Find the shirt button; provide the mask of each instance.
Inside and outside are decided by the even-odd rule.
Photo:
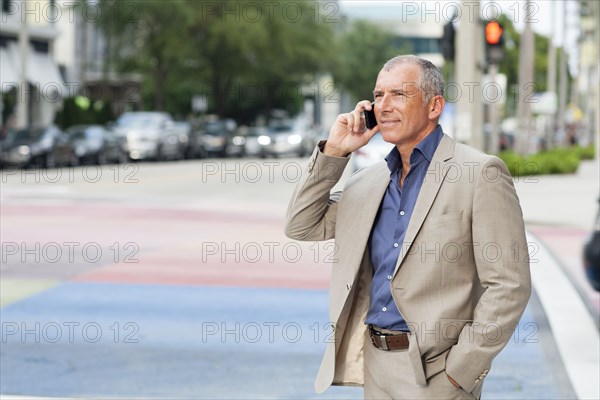
[[[386,312],[387,310],[386,306],[385,308],[384,306],[382,309],[383,312]]]
[[[388,280],[392,280],[393,276],[392,278],[392,275],[388,275],[387,278]]]
[[[400,245],[398,243],[394,243],[393,247],[394,246],[396,248]]]
[[[406,213],[404,211],[400,211],[400,215],[402,216]]]

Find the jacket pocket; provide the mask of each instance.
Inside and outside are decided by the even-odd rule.
[[[462,220],[463,214],[463,210],[458,211],[446,213],[438,216],[432,216],[432,224],[437,225],[452,221],[461,220]]]
[[[472,324],[473,319],[447,318],[440,318],[440,335],[443,341],[452,343],[454,344],[458,342],[458,338],[465,326]]]

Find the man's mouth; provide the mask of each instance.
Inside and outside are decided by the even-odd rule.
[[[387,118],[389,119],[382,119],[380,122],[381,126],[385,127],[394,125],[400,122],[400,120],[398,119],[391,119]]]

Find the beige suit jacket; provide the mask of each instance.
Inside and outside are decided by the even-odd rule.
[[[409,353],[415,375],[415,385],[426,385],[429,377],[444,369],[467,391],[479,396],[482,383],[490,368],[493,359],[508,342],[528,302],[531,287],[527,246],[521,209],[509,172],[501,160],[459,143],[444,135],[432,159],[415,206],[391,283],[393,299],[411,329]],[[364,385],[363,347],[366,335],[365,319],[369,303],[369,290],[372,268],[367,249],[368,238],[378,209],[390,179],[390,173],[384,161],[359,171],[348,180],[342,192],[329,193],[340,178],[350,158],[327,157],[316,148],[310,160],[305,176],[297,185],[287,211],[285,233],[292,239],[309,241],[335,239],[335,258],[332,268],[329,317],[335,329],[335,340],[328,345],[315,383],[315,390],[320,393],[332,385]]]

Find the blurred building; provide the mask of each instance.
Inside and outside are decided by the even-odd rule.
[[[405,49],[410,53],[426,59],[430,61],[440,68],[444,65],[444,61],[440,40],[443,35],[443,28],[445,23],[452,20],[454,9],[452,4],[446,5],[440,2],[407,2],[403,3],[389,2],[375,2],[371,4],[366,4],[362,2],[355,5],[343,7],[342,11],[348,19],[364,19],[374,23],[395,35],[395,44],[398,49]]]
[[[110,62],[110,42],[102,34],[99,23],[102,12],[94,0],[1,0],[0,47],[0,84],[2,117],[0,123],[1,127],[45,126],[53,123],[57,112],[62,108],[63,100],[81,95],[92,101],[101,100],[111,103],[113,115],[117,115],[127,110],[139,108],[141,100],[140,90],[142,78],[139,74],[117,74]]]
[[[118,115],[125,111],[139,108],[141,101],[140,91],[142,78],[140,74],[123,74],[115,72],[114,63],[110,61],[113,54],[110,40],[105,37],[100,26],[101,18],[106,18],[95,0],[80,0],[73,10],[74,0],[57,0],[57,6],[65,15],[56,21],[56,29],[60,33],[55,44],[55,54],[57,62],[64,66],[66,79],[75,90],[76,94],[84,96],[92,101],[101,100],[111,102],[113,115]]]
[[[1,0],[0,27],[0,82],[2,118],[1,127],[12,126],[18,127],[29,126],[44,126],[53,123],[56,110],[60,107],[62,98],[67,94],[68,89],[65,85],[63,77],[54,57],[54,44],[58,34],[54,23],[56,16],[53,0]]]

